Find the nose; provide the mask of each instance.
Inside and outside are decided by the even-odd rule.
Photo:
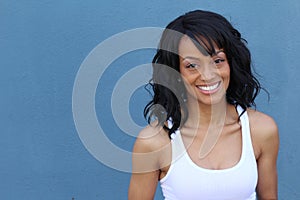
[[[209,61],[205,63],[203,67],[200,70],[199,68],[199,73],[202,80],[204,81],[208,81],[213,79],[216,73],[216,67],[215,62],[211,59],[209,59]]]

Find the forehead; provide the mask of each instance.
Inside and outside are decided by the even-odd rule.
[[[205,57],[213,54],[219,51],[220,50],[218,46],[217,46],[214,42],[212,47],[208,47],[210,46],[208,41],[196,40],[198,41],[193,40],[189,37],[185,35],[180,39],[178,46],[178,52],[180,57],[190,56],[195,55],[201,56],[205,56]]]

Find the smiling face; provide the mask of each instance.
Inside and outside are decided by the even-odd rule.
[[[180,70],[181,75],[186,83],[187,92],[188,96],[188,100],[191,98],[196,98],[199,103],[202,104],[210,105],[226,101],[226,91],[228,87],[230,79],[230,67],[227,60],[226,56],[222,49],[215,48],[215,54],[211,56],[202,54],[199,50],[190,39],[185,35],[180,41],[178,51],[179,52]]]

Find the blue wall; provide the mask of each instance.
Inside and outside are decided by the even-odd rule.
[[[108,1],[103,2],[94,0],[59,1],[33,0],[24,1],[2,0],[0,4],[0,90],[2,94],[0,100],[0,122],[1,126],[0,155],[0,199],[43,199],[70,200],[127,199],[127,190],[130,174],[107,166],[94,157],[83,144],[74,125],[72,109],[72,93],[76,74],[87,55],[101,42],[115,34],[128,30],[141,27],[163,27],[174,18],[188,10],[203,9],[219,12],[229,19],[242,33],[247,40],[252,53],[256,71],[261,75],[260,80],[272,96],[268,103],[266,93],[261,94],[257,101],[258,109],[274,117],[279,126],[281,142],[278,164],[279,180],[279,199],[300,199],[300,181],[298,177],[300,162],[300,145],[299,107],[300,89],[299,79],[300,69],[299,64],[300,0],[277,1],[239,1],[235,0],[219,1],[186,0],[182,1],[163,1],[159,0],[145,1],[132,0]],[[134,139],[121,131],[116,124],[112,115],[110,104],[111,92],[118,79],[133,67],[150,62],[154,50],[144,49],[121,57],[112,63],[100,80],[96,94],[96,108],[99,121],[109,140],[121,148],[129,151],[133,145]],[[142,126],[145,125],[142,115],[143,106],[150,97],[140,87],[132,96],[128,108],[136,123]],[[155,199],[162,199],[159,190]]]

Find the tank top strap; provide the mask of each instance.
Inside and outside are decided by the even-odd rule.
[[[175,162],[177,160],[186,153],[186,150],[184,144],[182,140],[181,134],[179,129],[178,129],[173,133],[171,135],[172,153],[172,162]],[[173,125],[172,121],[170,118],[168,121],[168,128],[171,128]]]
[[[252,141],[250,131],[250,127],[248,115],[247,110],[243,111],[245,110],[239,105],[237,107],[237,111],[240,117],[240,121],[242,129],[242,135],[243,145],[245,145],[245,148],[242,149],[244,150],[251,154],[254,154],[252,143]]]

